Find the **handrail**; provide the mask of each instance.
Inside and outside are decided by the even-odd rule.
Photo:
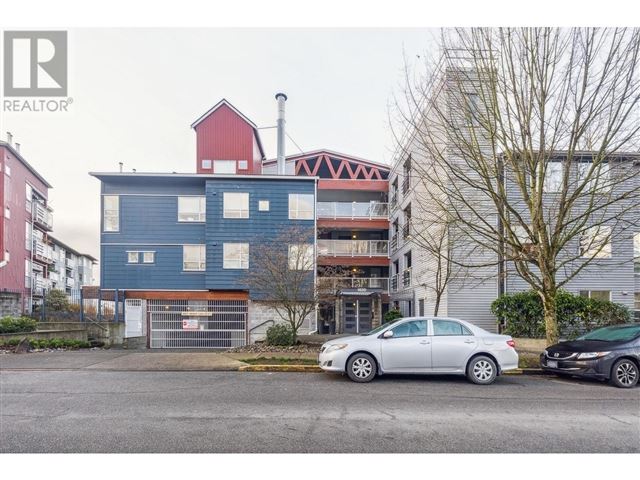
[[[271,319],[270,319],[263,322],[256,326],[252,327],[249,331],[249,333],[253,332],[256,329],[270,322],[274,324],[275,326],[275,321]]]
[[[317,202],[317,218],[349,218],[353,219],[366,218],[371,219],[388,218],[388,203],[373,201],[369,202]]]

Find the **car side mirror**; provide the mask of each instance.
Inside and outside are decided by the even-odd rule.
[[[392,330],[386,330],[382,336],[382,337],[386,339],[391,338],[393,337],[394,333]]]

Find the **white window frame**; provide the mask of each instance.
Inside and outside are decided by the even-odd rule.
[[[32,213],[33,187],[27,182],[25,182],[25,207],[26,211]]]
[[[590,227],[583,232],[580,238],[580,254],[582,258],[595,258],[604,259],[611,258],[612,254],[611,227],[604,225],[600,225],[598,226]],[[598,241],[597,236],[608,238],[607,242],[602,249],[598,252],[602,243]]]
[[[248,170],[248,161],[246,160],[239,160],[237,163],[237,170]]]
[[[32,225],[29,221],[25,221],[25,248],[30,251],[32,250],[33,246],[33,240]]]
[[[562,184],[564,177],[564,161],[550,161],[546,164],[543,187],[543,192],[548,193],[557,193],[562,191]]]
[[[250,248],[249,243],[223,243],[223,269],[249,269],[249,250]],[[232,256],[231,247],[239,247],[235,256]]]
[[[223,218],[244,219],[249,218],[249,212],[250,208],[249,203],[249,192],[223,192]],[[230,203],[237,201],[241,204],[239,208],[230,208]]]
[[[10,177],[11,177],[11,169],[9,164],[7,163],[5,163],[5,174]]]
[[[183,271],[202,272],[206,270],[206,245],[183,245]],[[197,260],[193,260],[187,261],[186,259],[187,251],[190,250],[195,253],[198,258]],[[197,264],[194,269],[193,267],[187,268],[187,264]],[[195,252],[196,247],[199,251]]]
[[[140,252],[136,251],[127,251],[127,263],[130,264],[139,264],[140,262]]]
[[[595,190],[602,192],[610,191],[612,186],[611,181],[611,171],[609,162],[601,162],[598,168],[600,168],[600,172],[595,172],[595,178],[591,178],[586,186],[588,192]],[[593,162],[578,162],[578,178],[581,182],[584,181],[586,175],[591,168]]]
[[[578,295],[588,298],[593,298],[593,292],[608,292],[608,297],[607,301],[612,301],[612,291],[610,290],[580,290]],[[583,294],[587,293],[586,294],[586,295]]]
[[[143,251],[142,254],[142,263],[145,264],[154,264],[155,262],[155,251]],[[149,255],[151,256],[150,260],[147,260],[147,256]]]
[[[236,160],[225,160],[219,159],[221,160],[213,160],[213,174],[233,174],[237,173],[237,164]],[[232,166],[232,169],[228,168]],[[228,171],[222,171],[226,169]]]
[[[202,159],[201,162],[201,168],[204,169],[210,170],[212,167],[213,163],[211,159]],[[206,163],[207,162],[209,163]]]
[[[115,233],[120,231],[120,225],[119,218],[120,208],[119,195],[103,195],[103,232],[110,233]],[[115,208],[107,209],[107,199],[115,199],[116,204]],[[115,219],[115,228],[107,228],[107,218]]]
[[[9,206],[5,206],[5,217],[6,219],[10,219],[11,217],[11,211]]]
[[[307,243],[303,244],[288,244],[288,266],[289,270],[299,270],[310,271],[314,270],[315,265],[314,250],[314,245],[311,243]],[[302,256],[297,252],[300,247],[307,249]],[[297,265],[298,259],[302,259],[303,265]]]
[[[258,205],[258,210],[261,211],[265,212],[266,211],[270,211],[270,201],[268,200],[259,200]]]
[[[201,223],[206,221],[206,196],[178,196],[178,223]],[[186,204],[196,199],[198,204],[195,210],[191,210],[192,206],[188,208]]]
[[[315,199],[313,194],[308,194],[290,193],[288,197],[289,203],[288,201],[289,219],[306,220],[313,220],[315,212]],[[300,203],[301,197],[310,197],[311,201],[311,210],[300,210]]]

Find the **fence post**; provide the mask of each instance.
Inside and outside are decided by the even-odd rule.
[[[84,301],[83,290],[81,287],[80,292],[80,321],[83,322],[84,322]]]
[[[115,323],[118,323],[119,321],[119,299],[118,290],[116,287],[114,295],[115,305]]]

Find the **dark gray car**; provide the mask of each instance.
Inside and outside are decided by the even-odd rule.
[[[572,341],[562,342],[547,348],[540,357],[541,366],[543,370],[561,375],[587,377],[610,381],[613,385],[623,388],[630,388],[636,385],[640,376],[640,323],[634,323],[601,328],[588,333]]]

